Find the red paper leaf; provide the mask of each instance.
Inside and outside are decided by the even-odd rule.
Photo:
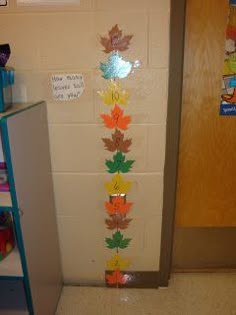
[[[105,53],[109,53],[115,50],[124,51],[128,49],[129,48],[130,40],[132,39],[133,35],[127,35],[122,37],[122,32],[119,28],[117,24],[109,31],[109,37],[101,37],[100,40],[101,44],[103,45],[105,49],[104,50]]]
[[[111,275],[107,274],[106,277],[107,283],[110,284],[125,284],[127,281],[126,277],[118,270],[115,270]]]

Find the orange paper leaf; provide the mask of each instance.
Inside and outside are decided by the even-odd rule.
[[[131,117],[129,116],[124,116],[123,110],[117,105],[116,104],[114,108],[111,112],[111,116],[110,116],[106,114],[101,114],[101,118],[102,118],[106,127],[111,129],[116,128],[120,129],[125,130],[128,128],[128,125],[131,121]]]
[[[117,196],[112,199],[112,202],[106,202],[105,204],[107,211],[109,215],[113,215],[118,213],[124,215],[126,215],[130,209],[130,207],[134,204],[132,203],[125,203],[124,198],[121,197],[121,196]]]

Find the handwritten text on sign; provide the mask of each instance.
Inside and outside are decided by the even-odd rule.
[[[59,101],[67,101],[74,100],[78,98],[82,95],[83,92],[85,87],[83,75],[81,74],[73,74],[69,73],[71,74],[63,74],[53,75],[51,78],[52,90],[54,99],[58,100]]]

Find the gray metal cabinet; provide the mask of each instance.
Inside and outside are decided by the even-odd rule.
[[[10,192],[0,192],[0,211],[10,211],[13,217],[17,244],[16,249],[0,263],[0,314],[21,314],[54,315],[62,287],[62,281],[59,249],[52,181],[49,147],[46,105],[43,101],[39,103],[15,105],[5,113],[0,114],[0,127],[3,147],[10,184]]]

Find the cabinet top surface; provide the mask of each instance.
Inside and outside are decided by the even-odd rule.
[[[4,118],[6,118],[14,115],[22,111],[24,111],[34,106],[38,105],[42,103],[42,101],[38,101],[40,102],[30,103],[17,103],[12,105],[6,112],[0,113],[0,121]]]

